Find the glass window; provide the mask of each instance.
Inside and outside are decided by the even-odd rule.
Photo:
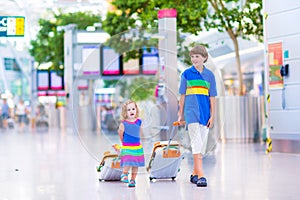
[[[5,71],[6,70],[20,71],[20,68],[16,61],[16,59],[12,58],[4,58]]]

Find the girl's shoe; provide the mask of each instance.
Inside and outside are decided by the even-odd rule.
[[[128,179],[128,174],[121,174],[121,182],[128,183],[129,182]]]
[[[129,185],[128,183],[128,187],[135,187],[136,183],[135,184],[135,180],[130,180]]]

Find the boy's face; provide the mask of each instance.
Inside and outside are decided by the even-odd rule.
[[[200,54],[192,54],[191,56],[191,60],[192,64],[196,67],[202,67],[205,59],[207,59]]]
[[[136,118],[136,114],[137,112],[136,107],[134,103],[131,103],[127,105],[127,118],[130,119],[135,119]]]

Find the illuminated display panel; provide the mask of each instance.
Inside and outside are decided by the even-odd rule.
[[[139,70],[140,66],[139,68],[140,64],[139,63],[139,58],[135,59],[131,59],[126,62],[123,62],[123,74],[127,74],[127,75],[131,74],[132,75],[136,75],[140,73],[140,68]]]
[[[150,51],[145,48],[143,49],[142,58],[142,73],[146,75],[151,74],[156,74],[158,69],[159,63],[159,55],[157,49],[151,46]]]
[[[62,90],[64,88],[63,85],[63,76],[56,75],[58,74],[54,71],[50,71],[50,89],[53,90]]]
[[[47,70],[38,70],[37,73],[37,88],[39,91],[42,90],[48,90],[49,88],[49,74]]]
[[[120,75],[121,71],[121,56],[117,53],[116,53],[114,49],[111,48],[106,46],[102,46],[101,49],[101,57],[102,55],[101,62],[102,62],[101,69],[102,75]]]
[[[85,75],[99,75],[100,73],[100,55],[99,46],[95,45],[84,45],[82,49],[82,73]]]

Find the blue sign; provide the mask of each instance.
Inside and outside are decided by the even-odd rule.
[[[0,16],[0,37],[20,37],[24,36],[25,24],[25,17],[19,16]]]

